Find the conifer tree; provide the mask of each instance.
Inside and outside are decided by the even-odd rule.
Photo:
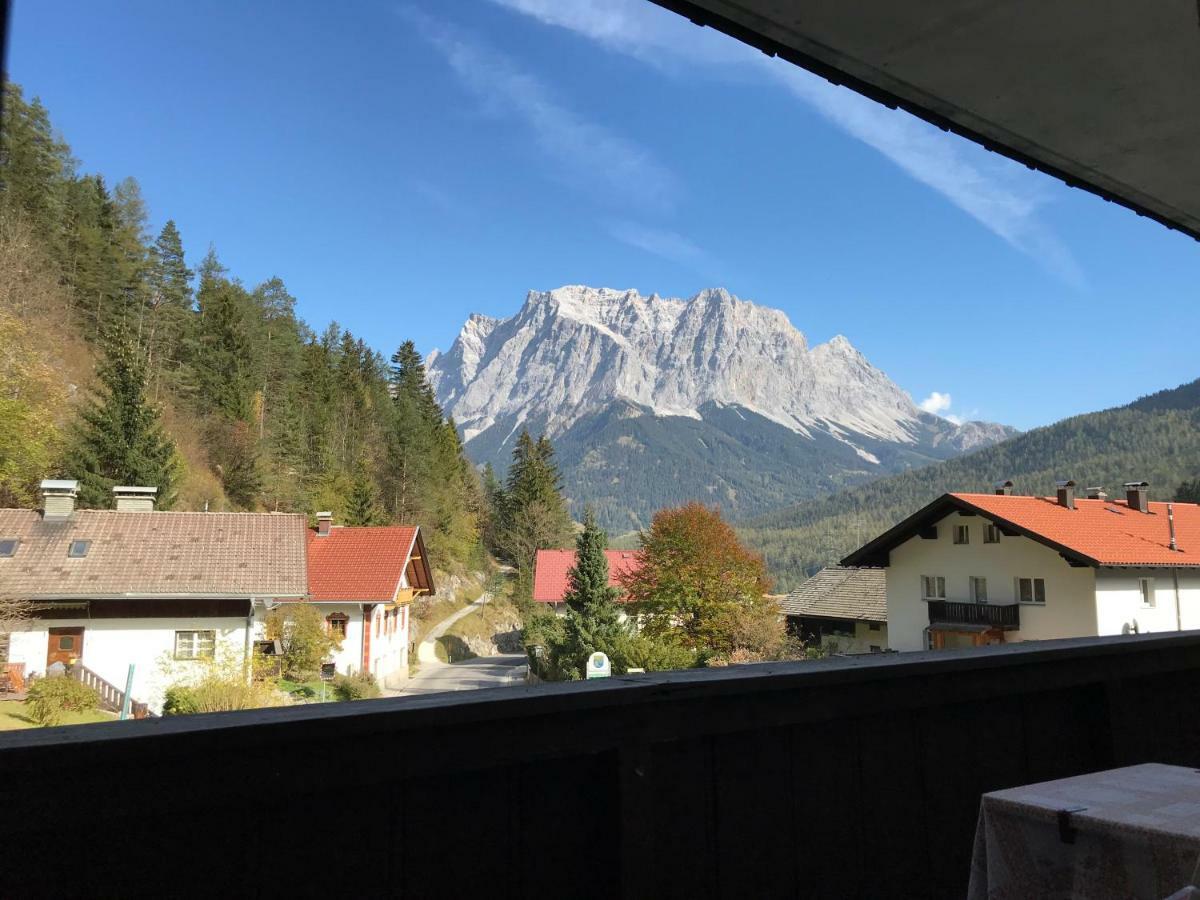
[[[173,220],[168,220],[149,251],[147,267],[147,290],[146,295],[147,317],[145,340],[148,368],[156,389],[164,376],[173,384],[178,386],[181,365],[192,322],[193,295],[190,283],[193,273],[186,265],[181,236]]]
[[[82,409],[79,428],[66,465],[68,473],[80,481],[80,502],[85,507],[106,508],[112,503],[111,488],[116,485],[157,486],[156,508],[169,509],[174,500],[178,469],[175,445],[163,430],[158,411],[145,398],[145,369],[139,354],[127,339],[112,346],[100,371],[101,391]]]
[[[549,440],[544,437],[536,442],[524,428],[517,440],[506,484],[504,510],[497,537],[498,550],[517,568],[517,599],[522,602],[528,598],[532,585],[532,570],[537,549],[560,547],[570,539],[571,523],[560,489],[561,482]]]
[[[46,109],[37,98],[27,102],[19,86],[5,79],[3,87],[3,120],[0,124],[0,209],[6,215],[17,215],[25,217],[54,253],[61,254],[60,240],[65,198],[64,190],[74,171],[74,164],[67,146],[56,138]]]
[[[597,523],[590,507],[585,514],[583,531],[577,536],[575,565],[568,571],[568,588],[564,598],[568,608],[562,644],[551,649],[555,667],[561,676],[578,679],[584,671],[588,657],[595,652],[605,652],[617,669],[623,671],[625,650],[630,636],[629,631],[621,621],[616,602],[618,591],[609,586],[609,567],[606,555],[607,536]]]
[[[198,399],[202,410],[219,412],[231,419],[247,421],[251,411],[250,354],[244,314],[249,303],[245,290],[237,283],[229,281],[212,248],[200,266],[200,287],[198,295],[200,317],[197,327],[197,344],[193,350],[192,367],[195,371]]]
[[[357,526],[367,526],[379,524],[379,514],[375,503],[374,492],[370,479],[365,471],[361,467],[354,480],[351,491],[346,501],[346,521],[348,525]]]

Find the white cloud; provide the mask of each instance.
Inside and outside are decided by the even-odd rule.
[[[513,59],[443,22],[409,8],[403,13],[444,57],[465,87],[480,99],[489,113],[513,117],[527,128],[541,152],[554,165],[556,178],[577,189],[591,189],[604,199],[656,213],[668,212],[673,208],[680,190],[677,178],[646,149],[575,112],[559,100],[541,80],[519,67]]]
[[[643,0],[492,0],[499,5],[549,25],[565,28],[615,50],[661,67],[706,66],[726,74],[740,70],[764,74],[846,133],[874,148],[912,178],[939,193],[986,228],[1069,284],[1082,285],[1084,274],[1068,248],[1036,214],[1043,201],[1037,184],[1021,166],[898,110],[892,110],[783,61],[769,57],[712,29],[697,27],[684,18]]]
[[[930,395],[920,402],[919,407],[926,412],[936,414],[941,414],[949,410],[952,404],[952,398],[950,394],[936,391],[932,391]]]
[[[635,222],[624,220],[616,220],[608,223],[607,230],[617,240],[650,253],[675,262],[686,264],[699,262],[704,255],[700,248],[682,235],[674,231],[646,226]]]

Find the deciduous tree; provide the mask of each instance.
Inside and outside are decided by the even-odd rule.
[[[784,642],[784,625],[775,601],[765,596],[771,585],[761,557],[743,547],[732,528],[723,521],[718,510],[694,502],[681,507],[661,510],[654,516],[650,528],[642,533],[637,567],[622,575],[622,585],[635,612],[642,617],[644,633],[653,638],[664,638],[708,657],[727,657],[738,649],[768,656]]]

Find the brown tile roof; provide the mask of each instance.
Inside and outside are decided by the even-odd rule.
[[[883,569],[830,566],[822,569],[789,595],[781,604],[786,615],[808,617],[883,622],[887,621],[885,573]]]
[[[306,519],[299,514],[167,512],[123,512],[103,510],[77,510],[68,520],[44,521],[38,510],[0,509],[0,540],[17,538],[20,542],[13,557],[0,559],[0,595],[98,598],[112,596],[165,595],[242,596],[285,597],[306,594]],[[68,558],[68,546],[74,539],[91,541],[85,558]]]

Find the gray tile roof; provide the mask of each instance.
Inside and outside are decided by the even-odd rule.
[[[863,568],[830,566],[822,569],[787,596],[781,605],[786,615],[796,616],[885,622],[887,618],[886,607],[885,570],[877,568]]]
[[[16,538],[20,541],[14,556],[0,559],[0,596],[104,598],[114,596],[164,595],[171,596],[298,596],[306,594],[306,519],[298,514],[248,513],[148,512],[77,510],[69,519],[44,521],[39,510],[0,509],[0,540]],[[73,540],[91,541],[84,558],[68,558],[68,547]]]

